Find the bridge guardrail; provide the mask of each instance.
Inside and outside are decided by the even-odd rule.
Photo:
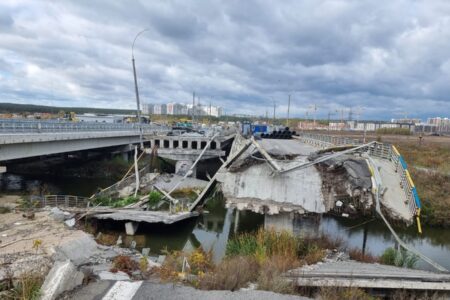
[[[0,133],[36,133],[69,132],[82,132],[105,131],[134,131],[139,132],[139,125],[136,123],[106,123],[84,122],[75,122],[65,121],[47,120],[43,121],[39,120],[24,120],[0,119]],[[159,131],[170,131],[168,127],[151,124],[142,124],[142,129],[143,133]]]
[[[87,197],[76,196],[70,195],[46,195],[44,196],[31,196],[30,200],[33,204],[33,202],[38,202],[40,209],[47,206],[56,207],[81,207],[83,208],[88,206],[89,200]]]
[[[405,194],[409,207],[410,212],[412,216],[416,216],[419,228],[420,228],[420,222],[421,202],[415,186],[408,169],[406,163],[401,155],[394,145],[383,143],[375,143],[374,145],[370,146],[368,150],[370,155],[376,157],[388,160],[393,163],[396,172],[400,175],[401,183],[401,187]],[[363,140],[343,137],[311,133],[304,133],[300,132],[299,136],[302,141],[317,147],[324,148],[341,145],[359,145],[363,144]]]

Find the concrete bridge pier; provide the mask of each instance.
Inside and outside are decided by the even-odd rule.
[[[177,160],[175,166],[175,173],[178,175],[183,176],[188,172],[189,168],[193,165],[194,161],[192,160]],[[196,178],[196,168],[195,166],[192,170],[192,173],[187,177],[192,177]]]
[[[125,230],[127,235],[129,235],[134,236],[137,230],[138,230],[139,224],[138,222],[126,222],[125,225]]]
[[[270,215],[269,214],[265,214],[264,219],[264,227],[266,230],[269,229],[274,229],[278,232],[285,231],[292,233],[294,232],[294,214],[293,212],[290,212],[286,213],[282,213]]]

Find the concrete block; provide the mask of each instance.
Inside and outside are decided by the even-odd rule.
[[[67,220],[66,219],[65,224],[70,228],[74,227],[76,222],[75,223],[75,218],[72,218]]]
[[[136,232],[139,226],[139,223],[137,222],[126,222],[125,225],[125,230],[127,235],[135,235]]]
[[[84,276],[82,272],[77,271],[75,265],[69,260],[61,262],[56,262],[46,277],[44,283],[41,288],[41,294],[42,292],[41,300],[52,300],[57,298],[57,296],[63,292],[71,290],[77,286],[82,284]]]
[[[83,233],[79,238],[66,241],[63,242],[60,246],[56,248],[55,256],[56,260],[62,260],[69,259],[77,266],[88,263],[90,258],[90,257],[94,256],[99,253],[96,243],[90,235]]]
[[[53,207],[50,211],[50,213],[54,220],[59,221],[64,221],[66,216],[65,216],[64,212],[57,207]]]

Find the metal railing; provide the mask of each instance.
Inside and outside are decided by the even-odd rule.
[[[4,119],[0,119],[0,133],[50,133],[73,132],[84,132],[107,131],[134,131],[139,132],[139,125],[136,123],[107,123],[85,122],[76,122],[52,120],[24,120]],[[165,131],[170,131],[169,127],[153,124],[142,124],[143,133],[147,133]]]
[[[417,216],[418,225],[420,228],[420,219],[419,219],[421,207],[420,199],[407,167],[406,163],[401,155],[393,145],[386,143],[382,143],[376,142],[367,148],[370,156],[381,158],[390,161],[393,165],[400,177],[401,187],[405,194],[406,200],[408,204],[410,212],[412,216]],[[299,138],[301,141],[319,148],[327,148],[335,146],[350,145],[362,145],[363,141],[359,139],[310,133],[299,133]]]
[[[37,202],[37,207],[43,208],[47,206],[54,207],[79,207],[83,208],[88,206],[89,200],[87,197],[76,196],[70,195],[46,195],[44,196],[31,196],[30,199],[31,203],[36,204]]]

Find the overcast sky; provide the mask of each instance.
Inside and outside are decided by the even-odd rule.
[[[316,104],[318,116],[326,117],[330,111],[333,118],[340,118],[341,110],[347,117],[350,106],[363,119],[384,119],[410,117],[450,116],[450,1],[379,0],[337,1],[271,1],[213,0],[149,1],[79,0],[75,1],[1,0],[0,5],[0,102],[117,108],[134,108],[135,104],[131,57],[131,45],[136,34],[145,27],[149,30],[139,37],[135,46],[135,56],[142,102],[159,103],[176,102],[191,103],[193,90],[199,97],[200,103],[223,106],[227,113],[258,114],[273,113],[273,101],[277,103],[277,116],[286,116],[288,97],[291,93],[291,112],[297,116],[304,117],[310,106]]]

